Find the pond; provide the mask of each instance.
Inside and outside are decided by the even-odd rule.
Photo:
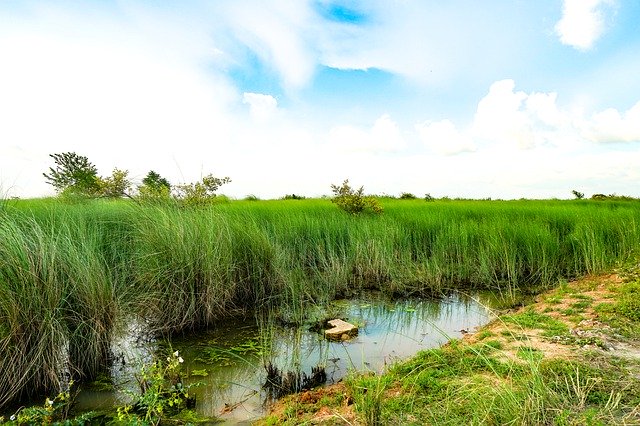
[[[178,350],[184,359],[188,383],[201,383],[193,389],[196,395],[196,410],[203,416],[221,418],[232,424],[262,417],[267,413],[269,398],[263,386],[267,376],[265,365],[270,363],[281,371],[295,371],[310,374],[313,366],[324,366],[328,384],[339,381],[352,370],[378,372],[394,361],[406,358],[421,350],[436,347],[488,322],[491,314],[488,309],[473,298],[455,294],[441,299],[412,299],[391,301],[380,296],[371,295],[356,299],[334,301],[324,312],[359,326],[359,334],[350,340],[336,342],[325,339],[322,331],[308,325],[297,327],[277,325],[269,321],[257,325],[255,320],[238,320],[221,323],[214,329],[184,338],[174,338],[171,343],[172,350]],[[128,332],[113,345],[116,357],[109,380],[116,384],[116,390],[109,386],[82,390],[78,397],[78,410],[106,410],[127,400],[126,390],[135,391],[137,384],[133,376],[143,362],[148,362],[161,343],[149,338],[141,338],[140,328],[132,325]]]

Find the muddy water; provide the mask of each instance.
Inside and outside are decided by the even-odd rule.
[[[281,370],[303,371],[309,374],[312,367],[319,365],[325,366],[328,384],[336,382],[353,370],[364,371],[379,371],[396,360],[408,357],[420,350],[439,346],[451,338],[459,337],[465,332],[488,322],[490,314],[488,310],[472,299],[456,295],[438,300],[412,300],[392,301],[373,296],[345,301],[336,301],[322,314],[343,319],[360,326],[358,336],[346,342],[331,342],[323,338],[322,332],[311,331],[309,326],[299,327],[285,327],[272,324],[259,326],[253,321],[237,321],[221,324],[213,330],[183,339],[176,339],[171,342],[172,350],[179,350],[184,359],[189,383],[202,383],[194,389],[197,396],[196,410],[204,416],[224,418],[231,424],[262,417],[267,411],[266,392],[262,387],[266,377],[264,364],[270,362]],[[115,346],[119,357],[110,373],[119,388],[134,390],[136,386],[133,376],[140,364],[140,360],[149,360],[152,352],[158,348],[158,342],[139,338],[138,328],[134,327]],[[99,391],[82,391],[79,397],[79,409],[104,409],[126,400],[126,392],[109,390]]]

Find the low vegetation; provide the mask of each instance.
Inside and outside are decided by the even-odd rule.
[[[384,214],[375,214],[374,204],[365,204],[364,214],[345,214],[327,199],[255,201],[229,201],[217,195],[215,201],[191,209],[173,201],[142,203],[127,199],[92,199],[70,204],[63,199],[25,200],[6,202],[0,213],[0,407],[22,398],[56,393],[64,388],[63,369],[78,381],[95,378],[109,366],[109,344],[121,320],[129,315],[145,321],[154,331],[168,336],[212,325],[224,317],[267,307],[286,323],[302,323],[310,304],[320,304],[340,296],[349,296],[363,289],[378,289],[390,295],[431,294],[458,288],[488,289],[504,292],[535,292],[555,284],[561,279],[606,271],[640,247],[640,206],[635,200],[577,201],[468,201],[426,202],[420,199],[386,200],[368,198],[345,182],[336,188],[336,197],[347,205],[362,206],[362,197],[384,206]],[[189,200],[188,191],[202,192],[211,199],[224,180],[208,179],[185,190],[183,200]],[[164,194],[170,188],[158,177],[144,184]],[[621,299],[621,309],[633,315],[635,298]]]
[[[336,386],[340,391],[328,388],[291,396],[281,402],[260,424],[356,424],[371,425],[394,424],[423,424],[446,425],[469,424],[569,425],[636,424],[640,423],[640,384],[637,379],[640,369],[640,327],[635,309],[629,309],[628,300],[637,300],[638,280],[627,275],[624,283],[617,275],[588,278],[565,284],[538,297],[538,302],[503,315],[474,334],[469,334],[440,348],[423,351],[411,359],[393,365],[383,374],[359,374]]]

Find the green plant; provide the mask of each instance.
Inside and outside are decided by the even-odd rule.
[[[576,190],[573,190],[571,191],[575,198],[579,200],[584,198],[585,194]]]
[[[426,193],[424,197],[424,200],[428,202],[436,201],[435,200],[435,198],[428,193]]]
[[[132,184],[128,177],[128,171],[114,168],[112,172],[112,175],[104,178],[98,178],[99,194],[102,196],[109,198],[120,198],[124,196],[127,196]]]
[[[284,200],[302,200],[306,198],[305,196],[297,195],[293,193],[291,194],[287,194],[281,198]]]
[[[216,196],[216,191],[223,185],[232,181],[229,177],[219,178],[209,174],[197,182],[179,185],[175,185],[175,198],[181,202],[186,206],[200,206],[209,204]]]
[[[176,350],[170,353],[166,358],[160,358],[149,364],[143,365],[140,371],[136,376],[140,389],[140,393],[130,395],[134,398],[132,403],[118,408],[117,413],[117,420],[122,422],[133,423],[140,419],[151,424],[159,424],[162,419],[176,414],[184,409],[191,408],[195,405],[195,397],[188,393],[193,384],[184,386],[182,368],[183,359]]]
[[[332,200],[339,208],[351,214],[355,215],[367,211],[378,214],[383,212],[383,208],[375,198],[366,196],[364,194],[364,187],[362,186],[356,190],[350,186],[348,180],[345,180],[340,186],[332,184],[331,186],[334,196]]]
[[[85,421],[88,421],[96,415],[92,412],[85,413],[81,416],[74,419],[70,418],[70,411],[74,404],[77,392],[72,392],[74,382],[70,380],[66,390],[59,392],[53,399],[47,398],[42,406],[34,406],[25,408],[21,408],[14,414],[10,416],[9,420],[20,425],[25,424],[51,424],[61,422],[68,425],[84,424]]]
[[[42,173],[48,183],[52,185],[58,193],[72,194],[93,195],[100,191],[99,180],[96,167],[85,156],[81,156],[73,152],[67,152],[56,154],[49,154],[56,164],[55,168],[49,167],[49,173]]]
[[[415,199],[417,198],[414,194],[406,192],[402,192],[399,198],[400,199]]]

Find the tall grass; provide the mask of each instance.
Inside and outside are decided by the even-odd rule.
[[[118,319],[126,314],[138,316],[155,330],[170,334],[208,326],[226,316],[263,307],[277,312],[284,321],[301,321],[309,303],[320,303],[370,287],[392,294],[423,294],[461,287],[533,291],[556,283],[558,279],[604,271],[640,247],[640,203],[633,201],[615,202],[517,201],[511,202],[459,201],[426,203],[420,200],[384,200],[384,215],[351,216],[340,211],[327,200],[237,201],[199,209],[181,209],[175,206],[141,206],[126,202],[93,201],[70,205],[51,200],[27,200],[5,205],[0,212],[0,405],[26,392],[54,388],[60,384],[60,371],[65,368],[82,377],[91,377],[108,363],[109,343]]]

